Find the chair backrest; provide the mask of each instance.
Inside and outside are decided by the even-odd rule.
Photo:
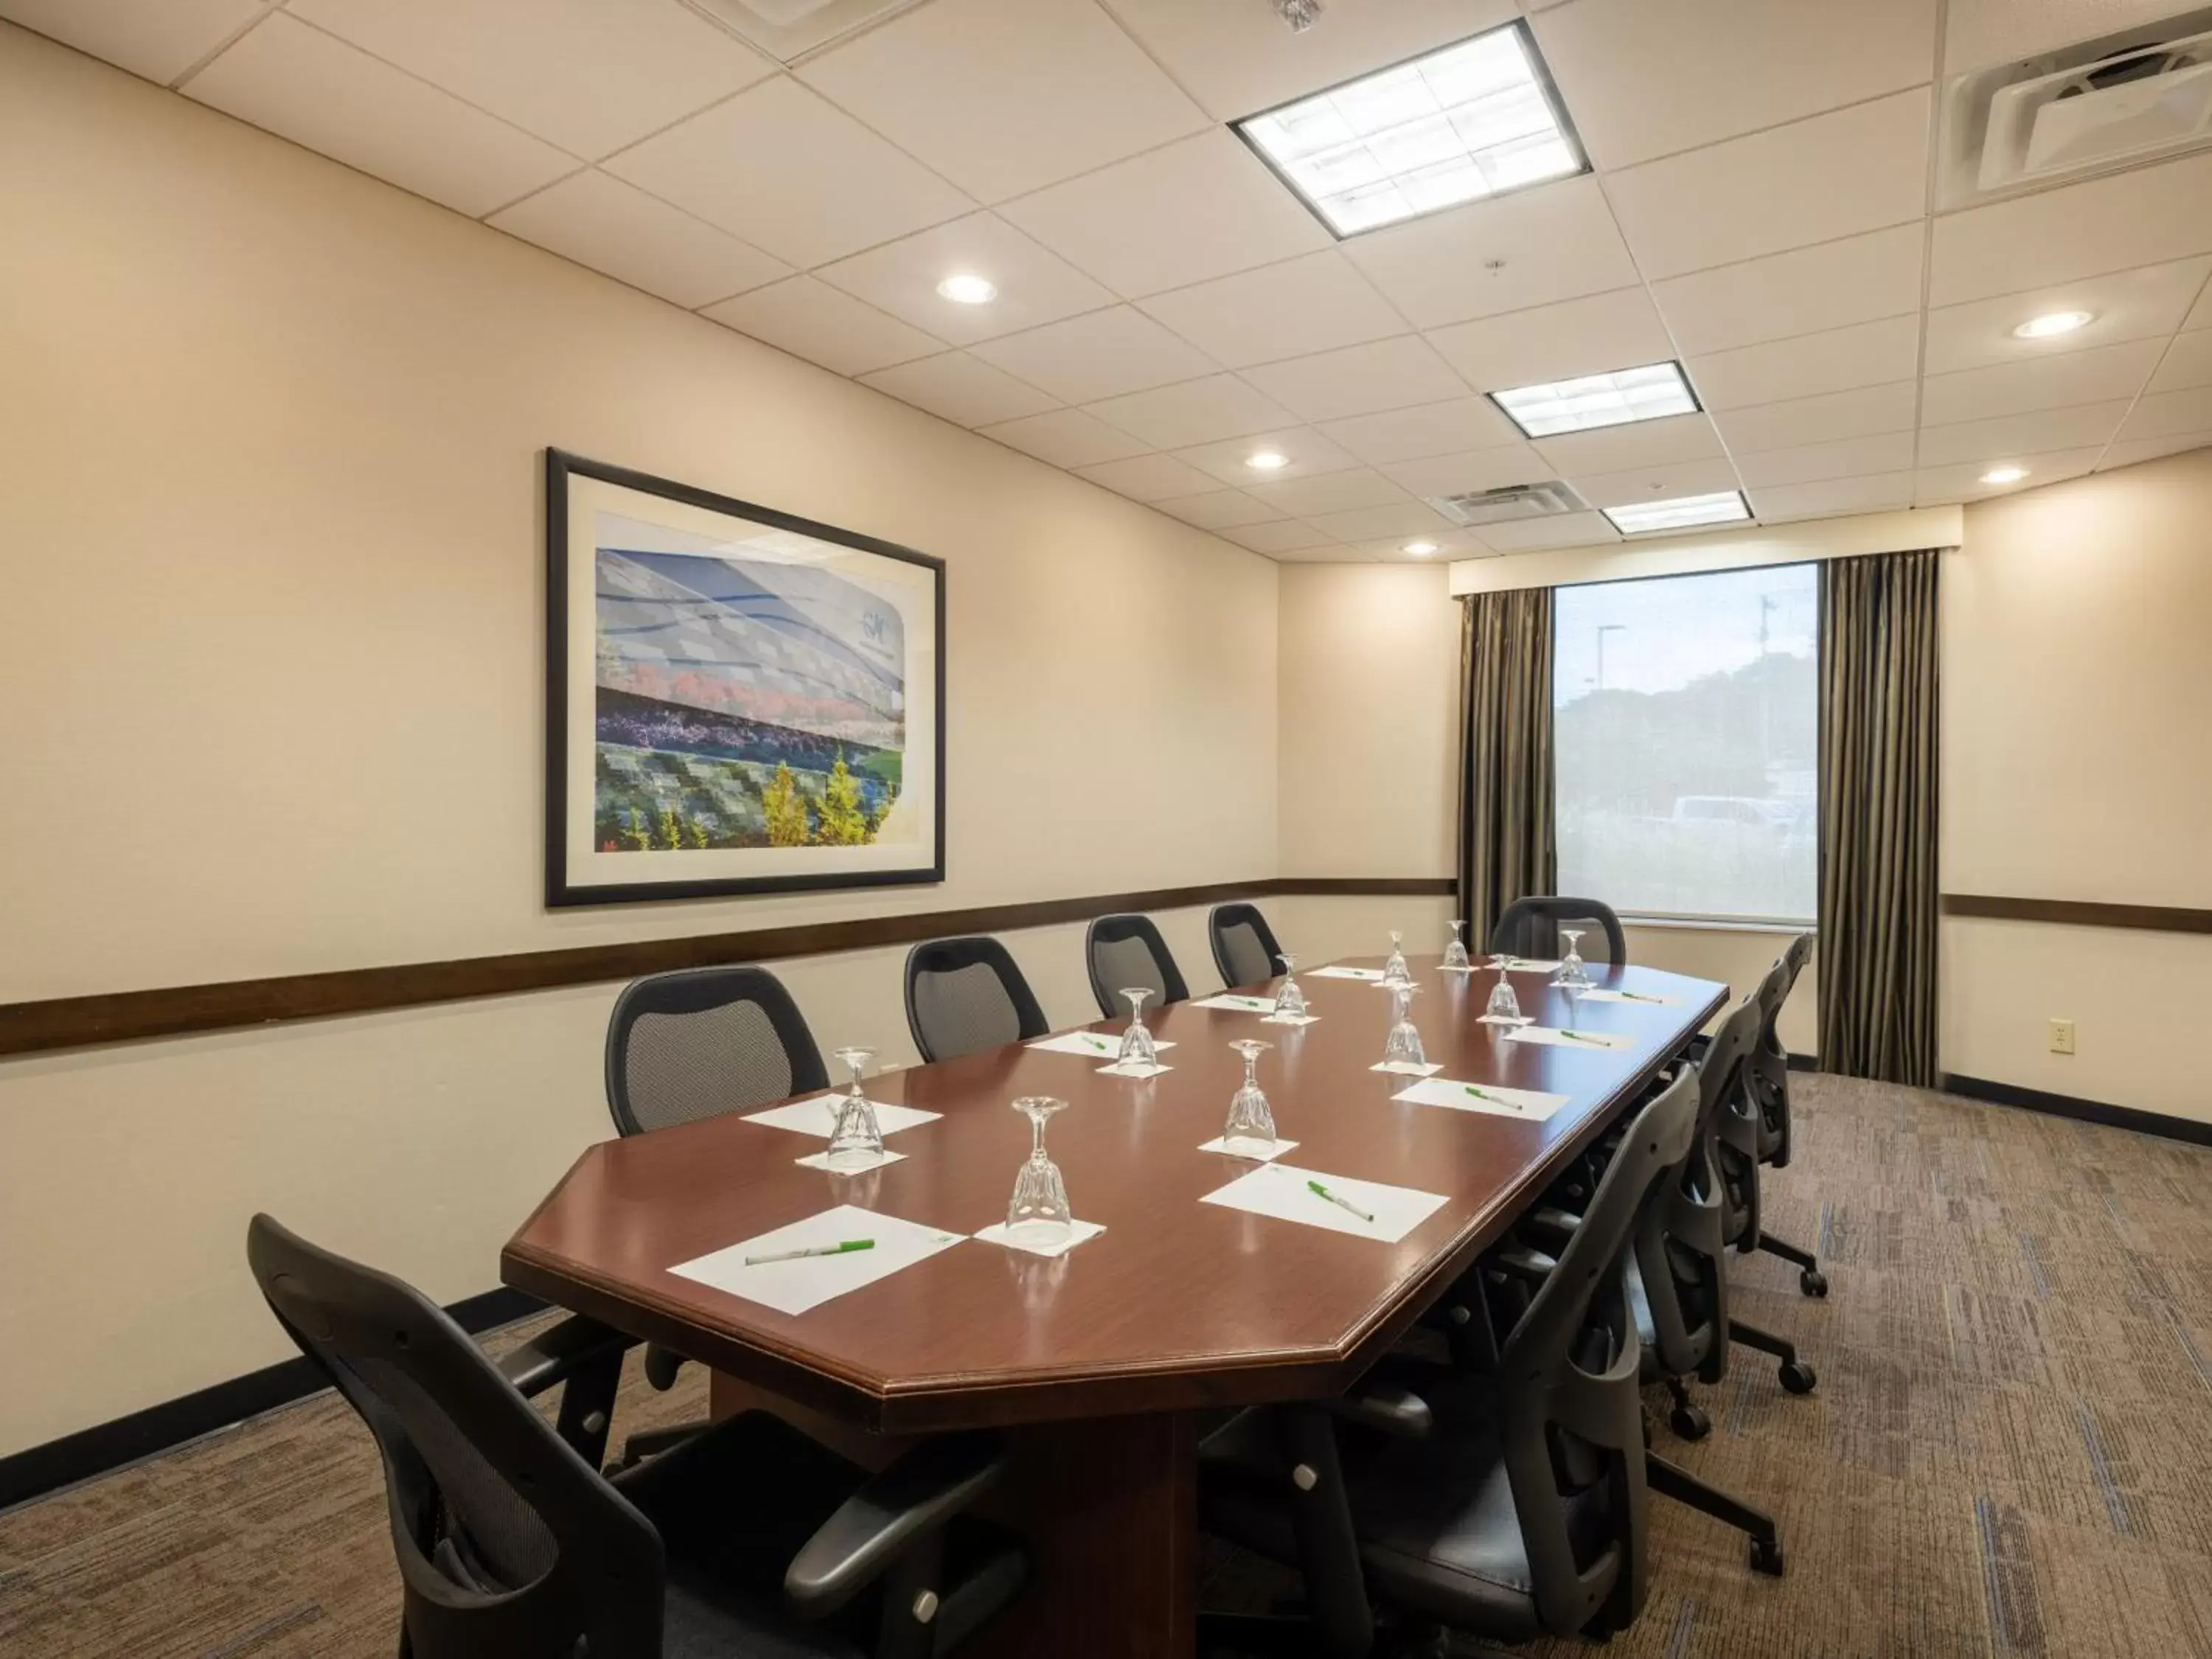
[[[1625,936],[1619,917],[1609,906],[1595,899],[1532,895],[1513,902],[1500,916],[1486,945],[1492,953],[1504,952],[1531,958],[1554,959],[1561,953],[1559,929],[1562,925],[1586,929],[1577,948],[1584,961],[1626,963],[1627,957]]]
[[[1259,908],[1245,902],[1215,906],[1208,915],[1208,929],[1212,954],[1224,987],[1255,986],[1282,973],[1279,945]]]
[[[1746,1086],[1759,1115],[1759,1155],[1763,1160],[1785,1165],[1790,1158],[1790,1113],[1788,1050],[1779,1036],[1778,1023],[1804,959],[1810,935],[1800,934],[1771,967],[1756,993],[1760,1009],[1760,1029],[1746,1072]]]
[[[1111,1018],[1128,1012],[1127,1001],[1118,994],[1123,988],[1148,987],[1152,993],[1148,1009],[1188,999],[1187,987],[1156,925],[1146,915],[1123,913],[1094,918],[1086,932],[1085,958],[1094,994],[1103,1015]]]
[[[905,1005],[910,1030],[923,1060],[933,1062],[1042,1036],[1049,1029],[1041,1007],[1007,949],[995,938],[973,936],[924,942],[910,950],[905,969]]]
[[[811,1034],[787,991],[771,972],[756,966],[726,966],[669,972],[634,981],[619,995],[611,1018],[606,1045],[605,1085],[610,1109],[620,1133],[629,1135],[753,1108],[828,1086],[828,1073]]]
[[[392,1540],[403,1581],[404,1651],[416,1659],[477,1659],[488,1654],[658,1656],[661,1650],[665,1562],[662,1542],[650,1522],[590,1467],[435,1304],[401,1281],[319,1249],[259,1214],[247,1230],[248,1263],[271,1310],[289,1335],[364,1419],[382,1456]]]
[[[1626,1283],[1627,1262],[1645,1217],[1663,1205],[1692,1151],[1699,1101],[1695,1073],[1686,1066],[1633,1117],[1558,1264],[1505,1338],[1498,1370],[1506,1465],[1531,1571],[1532,1593],[1544,1628],[1557,1633],[1607,1634],[1633,1620],[1646,1598],[1647,1525],[1639,1337]]]

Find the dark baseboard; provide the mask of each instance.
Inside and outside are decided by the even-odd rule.
[[[1787,1054],[1787,1066],[1789,1070],[1817,1073],[1820,1068],[1817,1055],[1791,1052]]]
[[[0,1511],[147,1458],[270,1409],[306,1398],[327,1386],[323,1373],[301,1356],[0,1459]],[[503,1286],[453,1304],[447,1310],[465,1330],[477,1334],[540,1311],[542,1300]]]
[[[1942,1082],[1945,1091],[1971,1098],[2066,1118],[2124,1128],[2191,1144],[2212,1146],[2212,1123],[2035,1090],[2013,1085],[1947,1073]]]

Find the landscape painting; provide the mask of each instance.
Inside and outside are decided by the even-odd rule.
[[[549,713],[554,730],[548,897],[556,905],[942,879],[942,563],[910,550],[687,487],[548,452],[553,657]]]

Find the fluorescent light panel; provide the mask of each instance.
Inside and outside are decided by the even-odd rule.
[[[1529,438],[1537,438],[1693,412],[1699,408],[1677,363],[1671,361],[1553,383],[1545,383],[1490,393],[1492,399]]]
[[[1491,195],[1583,172],[1588,165],[1553,94],[1532,39],[1517,21],[1236,124],[1238,130],[1340,238]]]
[[[1711,494],[1680,497],[1603,509],[1605,515],[1623,535],[1633,535],[1749,520],[1752,516],[1740,491],[1730,490]]]

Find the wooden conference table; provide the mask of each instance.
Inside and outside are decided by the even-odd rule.
[[[824,1143],[729,1115],[591,1147],[511,1241],[501,1255],[505,1282],[713,1367],[718,1411],[763,1402],[876,1464],[896,1452],[899,1436],[986,1425],[1006,1430],[1015,1458],[1003,1503],[1036,1553],[1036,1571],[1024,1597],[970,1650],[980,1654],[1162,1659],[1192,1652],[1196,1583],[1195,1445],[1200,1414],[1210,1408],[1331,1395],[1357,1379],[1725,1003],[1727,987],[1633,967],[1592,967],[1594,982],[1670,1000],[1570,1004],[1541,972],[1513,975],[1522,1010],[1543,1024],[1632,1037],[1632,1047],[1590,1051],[1507,1041],[1480,1020],[1495,973],[1444,974],[1432,957],[1416,960],[1414,1018],[1441,1078],[1571,1097],[1543,1122],[1394,1101],[1413,1079],[1377,1073],[1392,1000],[1371,983],[1300,972],[1314,1024],[1277,1027],[1251,1013],[1173,1004],[1150,1019],[1170,1071],[1143,1082],[1097,1074],[1098,1060],[1014,1045],[869,1079],[869,1097],[943,1114],[886,1139],[903,1160],[854,1176],[796,1165]],[[1106,1232],[1049,1261],[971,1239],[795,1316],[672,1274],[667,1269],[843,1203],[966,1235],[1001,1221],[1031,1131],[1009,1102],[1035,1093],[1066,1099],[1047,1136],[1079,1219],[1103,1224]],[[1255,1165],[1196,1149],[1218,1134],[1243,1064],[1228,1043],[1243,1036],[1272,1042],[1259,1073],[1296,1167],[1443,1194],[1446,1202],[1395,1245],[1199,1201]]]

